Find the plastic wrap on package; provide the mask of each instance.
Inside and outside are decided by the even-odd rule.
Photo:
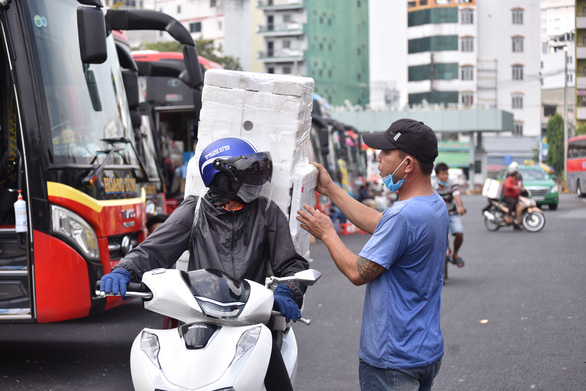
[[[302,204],[315,205],[315,194],[318,176],[318,171],[313,165],[307,164],[297,164],[292,171],[292,190],[291,205],[289,215],[289,222],[291,234],[298,253],[309,259],[309,254],[310,234],[300,227],[300,223],[296,220],[297,211],[302,208]]]
[[[274,165],[285,167],[273,174],[273,180],[280,184],[280,177],[290,178],[290,172],[296,163],[307,163],[310,147],[311,114],[313,102],[312,96],[314,83],[312,78],[213,69],[206,71],[202,96],[202,107],[198,129],[198,142],[194,157],[189,161],[186,180],[185,197],[192,194],[201,195],[207,191],[199,174],[198,165],[202,150],[213,141],[226,137],[240,137],[249,140],[262,151],[270,151]]]
[[[210,69],[205,74],[200,120],[198,128],[198,142],[194,156],[188,163],[185,191],[185,195],[203,195],[207,190],[203,183],[199,171],[199,159],[204,148],[212,142],[225,137],[239,137],[249,140],[261,151],[270,151],[273,162],[273,174],[270,185],[264,189],[262,195],[274,201],[283,211],[289,220],[292,237],[298,252],[305,257],[309,257],[309,233],[301,229],[295,216],[302,203],[313,205],[315,201],[315,190],[317,179],[317,170],[309,164],[311,114],[313,102],[312,97],[314,82],[311,78],[281,75],[255,73]]]

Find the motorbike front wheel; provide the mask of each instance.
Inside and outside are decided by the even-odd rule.
[[[484,219],[484,223],[487,230],[492,231],[497,231],[500,227],[500,225],[498,221],[498,212],[495,207],[488,208],[488,212],[494,216],[494,220],[491,220],[485,216]]]
[[[538,232],[544,227],[545,223],[545,217],[543,213],[537,212],[531,213],[525,213],[522,218],[522,224],[525,229],[530,232]]]

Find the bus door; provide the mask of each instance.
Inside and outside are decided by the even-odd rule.
[[[15,226],[15,213],[14,204],[17,200],[17,191],[21,189],[27,205],[28,195],[25,186],[26,182],[24,176],[24,163],[21,151],[21,140],[15,95],[9,70],[9,64],[4,47],[0,52],[0,219],[0,317],[5,318],[10,317],[11,319],[30,318],[31,314],[29,267],[27,252],[27,244],[28,236],[26,232],[17,233]]]

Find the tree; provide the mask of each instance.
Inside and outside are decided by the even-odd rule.
[[[576,129],[575,134],[575,136],[579,135],[583,135],[586,134],[586,125],[584,125]]]
[[[225,69],[234,70],[242,70],[238,59],[234,57],[222,55],[223,48],[220,44],[217,48],[213,39],[200,39],[195,40],[195,44],[198,54],[210,60],[221,64]],[[152,50],[164,52],[182,52],[182,45],[176,41],[159,41],[157,42],[150,42],[142,43],[132,50]]]
[[[558,174],[562,173],[564,169],[564,120],[559,113],[555,113],[549,120],[546,127],[546,133],[548,148],[546,163],[555,169]]]

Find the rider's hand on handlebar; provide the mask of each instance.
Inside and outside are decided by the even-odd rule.
[[[466,213],[466,209],[463,207],[458,207],[457,209],[457,213],[460,215],[464,215]]]
[[[274,292],[274,301],[280,311],[281,315],[285,316],[287,322],[294,321],[294,322],[301,318],[301,313],[297,304],[293,299],[293,294],[291,289],[287,285],[280,283],[277,287]]]
[[[127,285],[131,280],[131,274],[127,270],[123,269],[116,269],[110,273],[103,276],[101,280],[100,291],[107,293],[118,294],[119,292],[123,299],[126,294],[127,289]]]

